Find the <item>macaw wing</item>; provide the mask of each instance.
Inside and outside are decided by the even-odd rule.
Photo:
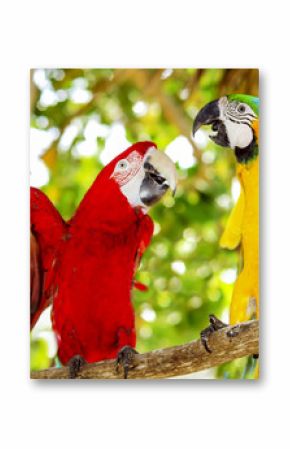
[[[235,249],[239,245],[241,241],[243,221],[245,202],[245,195],[243,189],[242,189],[238,200],[236,204],[232,210],[227,223],[226,227],[220,240],[220,247],[228,249]]]
[[[30,232],[30,284],[31,288],[30,295],[30,312],[32,317],[38,309],[41,297],[42,285],[42,275],[39,246],[36,238],[32,232]]]
[[[152,219],[148,215],[144,215],[142,218],[139,230],[139,238],[138,245],[135,257],[135,275],[142,259],[143,254],[150,243],[153,233],[154,229],[154,225]],[[138,281],[134,280],[134,287],[142,291],[146,291],[148,287]]]
[[[41,313],[51,302],[51,296],[49,293],[49,285],[48,278],[61,240],[67,231],[67,226],[59,213],[51,202],[42,191],[32,187],[30,191],[31,209],[31,214],[30,218],[31,222],[30,243],[30,271],[31,289],[30,293],[31,309],[31,329],[33,328]]]

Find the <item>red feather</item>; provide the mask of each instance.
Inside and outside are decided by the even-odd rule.
[[[30,260],[31,272],[31,328],[33,328],[43,310],[52,303],[52,284],[53,266],[61,240],[67,230],[67,226],[56,209],[43,192],[35,188],[31,188],[30,192],[31,224],[30,244],[31,256]]]
[[[153,221],[140,210],[133,209],[121,192],[116,182],[110,177],[118,160],[124,158],[133,151],[138,151],[143,157],[149,147],[156,146],[150,142],[143,142],[134,145],[121,154],[103,169],[85,196],[75,214],[66,226],[67,239],[57,238],[57,247],[52,254],[57,258],[47,274],[51,279],[50,284],[53,288],[53,309],[52,316],[53,326],[58,342],[58,355],[62,363],[66,364],[74,355],[81,355],[87,362],[91,362],[116,357],[118,351],[125,345],[135,346],[136,342],[134,312],[131,300],[131,293],[136,265],[150,241],[153,231]]]
[[[144,284],[140,282],[135,280],[133,283],[134,287],[135,288],[141,291],[148,291],[148,287]]]

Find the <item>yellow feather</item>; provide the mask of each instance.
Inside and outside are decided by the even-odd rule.
[[[243,256],[243,268],[238,277],[234,287],[230,310],[230,323],[234,324],[251,319],[255,317],[259,317],[259,231],[259,203],[258,199],[259,193],[259,156],[255,160],[246,164],[238,164],[237,171],[243,193],[243,207],[239,206],[240,210],[235,213],[237,218],[233,221],[235,225],[234,230],[239,229]]]
[[[242,189],[240,195],[240,196],[229,217],[226,227],[220,240],[220,247],[227,249],[234,249],[240,244],[242,233],[242,228],[244,212],[244,206],[245,202],[244,193]]]

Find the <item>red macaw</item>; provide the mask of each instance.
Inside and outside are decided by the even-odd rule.
[[[123,364],[126,378],[130,361],[135,351],[136,338],[133,307],[131,301],[131,294],[137,264],[151,239],[153,231],[153,222],[147,214],[148,207],[157,202],[170,187],[175,192],[176,184],[176,174],[173,162],[151,142],[141,142],[135,144],[119,155],[102,170],[84,197],[72,219],[68,222],[64,222],[60,215],[43,193],[36,189],[31,190],[32,259],[31,322],[33,327],[43,309],[52,302],[52,323],[58,344],[58,356],[61,362],[70,366],[70,377],[75,377],[82,364],[118,357],[118,361]]]

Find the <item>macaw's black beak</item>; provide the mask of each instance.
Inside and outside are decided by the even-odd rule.
[[[140,198],[146,206],[150,206],[158,202],[165,193],[169,188],[169,185],[166,180],[166,179],[157,172],[150,171],[145,171],[145,176],[141,184],[140,191]]]
[[[219,145],[227,147],[229,145],[229,141],[227,135],[226,129],[224,123],[220,119],[220,115],[219,100],[215,100],[205,105],[198,113],[194,121],[192,131],[193,137],[199,128],[204,125],[212,125],[212,129],[213,133],[209,135],[212,140]]]
[[[193,128],[192,132],[194,136],[197,131],[201,126],[205,125],[209,125],[219,120],[220,113],[219,109],[218,100],[215,100],[205,105],[198,113],[193,124]]]

